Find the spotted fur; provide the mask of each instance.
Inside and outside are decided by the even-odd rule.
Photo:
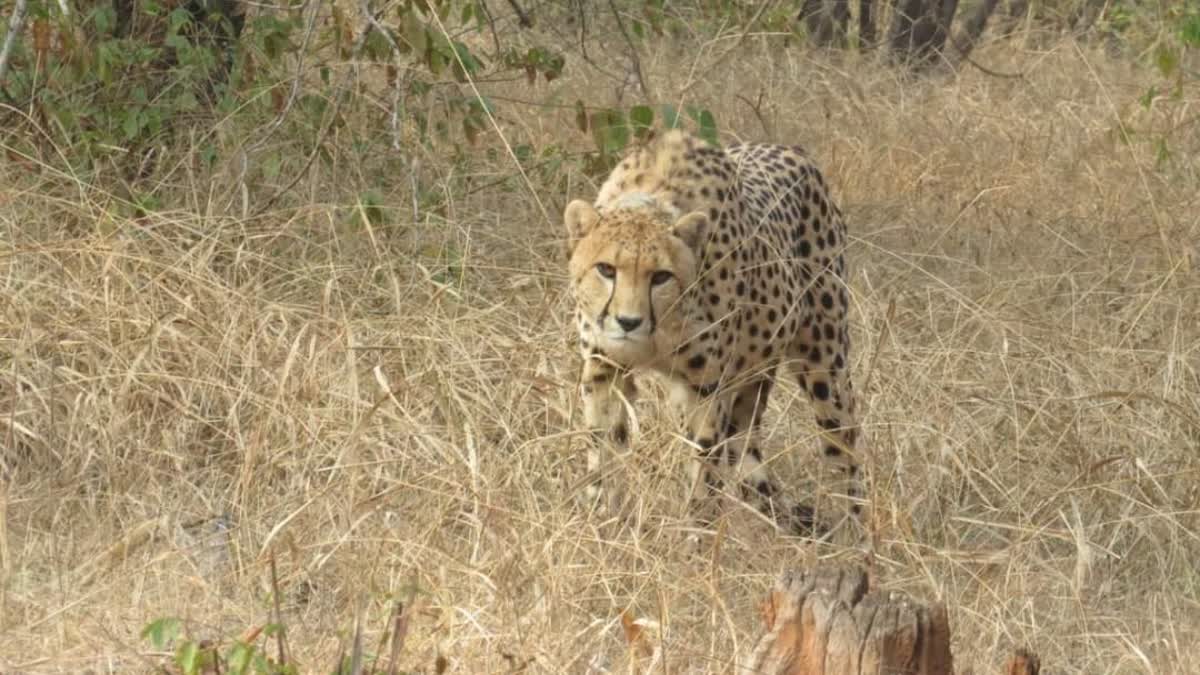
[[[712,147],[681,131],[671,131],[634,151],[611,172],[594,204],[575,199],[563,214],[570,241],[569,271],[584,363],[580,384],[585,420],[596,436],[588,457],[589,469],[598,473],[607,444],[628,444],[627,404],[636,394],[630,375],[641,370],[665,375],[685,419],[687,439],[698,449],[691,476],[704,493],[704,502],[723,486],[721,475],[734,468],[744,497],[794,533],[813,534],[813,509],[787,500],[766,469],[756,436],[779,365],[792,371],[809,396],[821,431],[820,453],[842,470],[850,498],[858,497],[858,467],[853,458],[857,432],[855,401],[849,371],[848,299],[843,252],[847,239],[844,221],[819,170],[798,147],[762,144]]]

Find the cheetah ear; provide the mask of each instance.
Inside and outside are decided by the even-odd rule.
[[[599,219],[599,214],[591,204],[583,200],[576,199],[569,203],[564,212],[564,221],[568,234],[568,252],[573,251],[577,243],[589,232]]]
[[[671,233],[680,239],[693,251],[699,254],[706,240],[709,229],[709,218],[704,212],[696,211],[682,217],[671,227]]]

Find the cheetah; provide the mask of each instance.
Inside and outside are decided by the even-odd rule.
[[[773,144],[734,144],[720,149],[682,130],[671,130],[635,148],[609,175],[593,204],[576,198],[563,211],[569,250],[568,270],[583,360],[580,387],[585,423],[592,433],[587,458],[589,473],[598,477],[604,453],[629,444],[628,404],[636,395],[632,374],[649,371],[664,375],[672,399],[683,414],[686,438],[696,451],[688,472],[699,502],[711,505],[732,470],[742,496],[786,531],[804,537],[829,533],[810,506],[785,499],[776,480],[768,473],[756,438],[779,365],[791,370],[810,399],[820,430],[819,453],[833,464],[846,491],[849,513],[859,513],[859,467],[853,457],[858,430],[849,368],[848,297],[843,250],[847,242],[845,223],[820,171],[800,148]],[[602,488],[594,482],[588,492],[596,499]],[[699,513],[698,521],[712,523],[712,514]]]

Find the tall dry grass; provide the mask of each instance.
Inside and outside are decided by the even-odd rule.
[[[613,521],[577,506],[583,470],[558,213],[568,197],[594,195],[594,185],[567,164],[560,175],[520,178],[503,154],[463,166],[426,154],[417,183],[446,197],[443,209],[412,214],[409,175],[396,174],[385,225],[356,219],[349,196],[366,180],[355,167],[316,164],[287,208],[245,217],[234,169],[209,179],[177,170],[169,209],[140,219],[116,218],[115,197],[58,176],[51,157],[35,175],[16,162],[1,166],[2,302],[0,405],[0,669],[9,672],[148,671],[161,660],[137,634],[152,617],[180,615],[198,639],[235,635],[269,617],[268,557],[277,558],[291,646],[305,673],[326,667],[344,643],[359,607],[372,630],[381,628],[393,597],[418,597],[404,654],[404,667],[429,672],[439,653],[459,672],[582,672],[623,668],[620,610],[657,621],[669,672],[727,672],[757,633],[756,604],[780,569],[825,558],[861,560],[862,550],[781,538],[744,508],[731,508],[720,548],[698,557],[685,553],[684,450],[653,392],[640,405],[634,448],[612,471],[636,496],[629,522]],[[852,226],[854,373],[862,396],[875,564],[885,584],[948,602],[958,659],[989,673],[1014,644],[1030,644],[1056,673],[1200,673],[1200,474],[1200,231],[1195,132],[1173,136],[1173,158],[1158,168],[1149,142],[1121,143],[1118,121],[1160,128],[1195,114],[1195,87],[1177,104],[1141,112],[1133,102],[1157,79],[1153,72],[1074,43],[997,42],[975,58],[1021,79],[996,78],[974,69],[912,82],[869,60],[774,49],[751,36],[736,54],[717,61],[723,45],[645,54],[647,77],[661,99],[699,101],[714,111],[725,136],[803,143],[823,165]],[[798,488],[811,484],[815,429],[801,393],[788,381],[772,402],[766,430],[776,469]],[[572,129],[571,110],[521,106],[525,88],[494,86],[507,141],[585,149],[590,142]],[[557,100],[595,99],[600,76],[572,62]]]

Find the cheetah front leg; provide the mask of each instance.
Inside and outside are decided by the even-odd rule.
[[[627,406],[632,403],[636,395],[636,390],[630,374],[597,355],[585,353],[580,382],[580,387],[585,423],[591,433],[587,453],[587,469],[592,479],[585,492],[589,502],[615,509],[620,500],[620,491],[604,485],[603,475],[607,469],[605,461],[615,450],[622,451],[628,447],[629,433]]]
[[[760,446],[760,428],[774,382],[776,367],[772,366],[769,370],[740,387],[734,400],[726,434],[730,437],[730,460],[736,460],[738,465],[737,473],[741,482],[742,499],[751,504],[786,532],[803,537],[822,536],[826,530],[817,524],[813,509],[786,496],[764,462]]]
[[[683,417],[685,436],[692,449],[693,454],[688,463],[690,494],[688,507],[690,515],[699,528],[710,529],[720,513],[720,494],[723,489],[721,463],[733,464],[725,432],[728,427],[733,398],[731,394],[724,392],[707,392],[682,380],[672,382],[672,401]]]

